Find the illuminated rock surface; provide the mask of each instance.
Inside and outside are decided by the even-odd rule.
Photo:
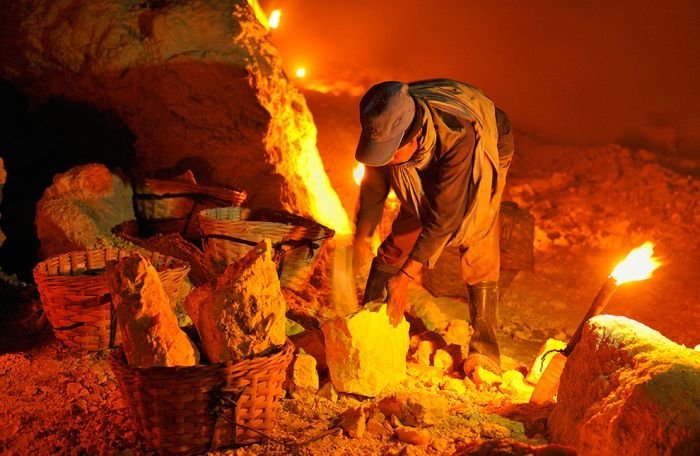
[[[109,113],[130,131],[136,158],[134,171],[141,173],[170,167],[179,172],[190,166],[203,183],[228,184],[252,191],[248,202],[257,206],[282,208],[311,215],[337,230],[349,233],[349,222],[334,191],[330,186],[316,147],[316,129],[303,96],[284,74],[277,50],[270,42],[268,33],[245,0],[225,0],[182,2],[126,2],[119,0],[96,0],[77,4],[70,0],[33,1],[19,0],[8,6],[0,23],[5,33],[0,34],[0,53],[5,56],[0,76],[14,84],[39,105],[54,97],[92,109],[97,113]],[[95,150],[93,159],[97,161],[101,151]]]
[[[338,391],[373,397],[377,395],[387,386],[401,382],[406,376],[406,356],[409,345],[409,324],[404,319],[396,328],[391,325],[386,314],[386,305],[382,305],[374,311],[366,308],[349,316],[328,321],[322,327],[326,349],[326,360],[332,382]]]
[[[593,318],[584,330],[581,340],[569,358],[562,374],[557,403],[547,425],[555,441],[576,447],[580,455],[619,454],[700,454],[700,353],[676,344],[641,323],[622,317],[604,315]]]
[[[317,364],[315,358],[309,354],[299,353],[295,355],[292,367],[291,386],[292,391],[303,393],[316,393],[319,388],[319,377],[316,368]]]
[[[382,399],[378,404],[378,407],[384,415],[389,417],[393,414],[404,425],[416,427],[421,427],[439,424],[448,414],[448,402],[445,397],[433,394],[417,393],[398,393]]]
[[[281,291],[275,265],[272,259],[270,242],[267,240],[262,242],[239,262],[231,264],[215,283],[202,286],[188,296],[185,302],[185,308],[195,324],[202,340],[203,350],[211,362],[224,362],[245,359],[261,354],[274,347],[285,344],[285,301]]]
[[[108,277],[115,307],[118,327],[121,332],[124,352],[129,365],[139,367],[166,366],[191,366],[199,361],[199,352],[185,333],[179,328],[177,318],[170,305],[169,299],[162,286],[156,270],[144,257],[138,254],[133,254],[108,267]]]
[[[112,227],[126,220],[134,218],[131,186],[121,178],[100,164],[90,164],[76,167],[64,173],[56,175],[52,185],[47,188],[37,206],[35,221],[39,238],[41,242],[41,252],[44,257],[48,257],[74,250],[83,250],[111,246],[120,242],[111,232]]]

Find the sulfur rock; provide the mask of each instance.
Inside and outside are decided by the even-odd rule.
[[[107,266],[107,275],[116,313],[117,326],[121,332],[123,348],[128,364],[137,367],[170,366],[192,366],[200,360],[198,350],[189,338],[179,327],[177,317],[171,307],[169,298],[163,288],[156,270],[145,257],[136,253]]]
[[[195,324],[201,337],[203,349],[210,361],[215,363],[247,359],[262,354],[275,347],[283,345],[286,341],[285,330],[285,301],[281,291],[275,265],[272,259],[270,240],[264,240],[239,261],[231,264],[215,282],[202,286],[189,295],[185,302],[185,307]]]
[[[396,328],[389,323],[385,304],[374,310],[366,308],[348,316],[327,321],[322,327],[326,349],[326,358],[331,380],[338,391],[372,397],[377,396],[386,386],[398,384],[406,378],[406,357],[409,345],[409,324],[403,319]]]

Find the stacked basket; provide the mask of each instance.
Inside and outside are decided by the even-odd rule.
[[[118,380],[121,391],[130,408],[136,425],[151,447],[163,454],[197,454],[224,446],[259,442],[273,429],[276,415],[283,392],[283,385],[294,348],[289,342],[285,347],[270,355],[237,362],[183,367],[161,367],[139,368],[128,366],[122,350],[117,348],[110,356],[109,362]]]
[[[71,347],[84,350],[95,351],[113,347],[119,344],[120,340],[105,271],[106,265],[109,261],[118,260],[133,253],[134,250],[107,248],[84,251],[75,251],[52,257],[36,265],[33,272],[44,309],[57,337]],[[189,265],[177,259],[156,253],[144,252],[158,272],[165,291],[172,300],[178,297],[182,287],[182,283],[189,271]]]
[[[276,251],[275,260],[278,265],[278,274],[282,286],[297,291],[302,291],[307,285],[320,251],[326,240],[334,236],[334,231],[311,220],[283,211],[268,209],[255,209],[235,207],[222,207],[205,210],[199,213],[199,222],[202,233],[202,241],[205,253],[217,264],[227,265],[243,257],[254,246],[265,238],[270,239]]]
[[[239,189],[224,187],[199,185],[189,181],[146,178],[134,181],[134,208],[143,233],[149,235],[160,233],[179,233],[188,240],[198,238],[197,227],[193,219],[197,212],[203,209],[222,206],[240,206],[247,199],[247,193]]]

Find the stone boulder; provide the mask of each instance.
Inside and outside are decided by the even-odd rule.
[[[83,250],[118,245],[122,242],[110,232],[114,226],[126,220],[134,218],[131,185],[101,164],[89,164],[76,167],[64,173],[56,175],[51,186],[47,188],[37,206],[35,221],[39,238],[41,242],[41,254],[44,258],[75,250]]]
[[[126,127],[124,142],[133,143],[133,172],[140,175],[166,168],[176,173],[191,168],[203,184],[229,185],[250,191],[249,205],[277,208],[312,216],[340,232],[351,233],[349,220],[328,180],[316,146],[317,131],[303,95],[285,75],[277,49],[271,43],[264,15],[256,0],[152,1],[93,0],[77,3],[71,0],[17,0],[6,6],[0,19],[0,53],[3,57],[0,76],[27,95],[36,107],[53,99],[91,109],[97,114],[107,114]],[[99,161],[100,151],[95,149],[93,161]]]
[[[399,383],[406,377],[406,357],[409,346],[409,325],[404,318],[396,328],[389,323],[386,304],[374,309],[366,308],[348,316],[327,321],[322,327],[326,349],[326,359],[331,380],[338,391],[372,397],[377,396],[385,387]]]
[[[184,305],[188,314],[193,321],[200,335],[203,349],[210,361],[216,363],[246,359],[262,354],[274,347],[284,345],[286,340],[285,329],[285,300],[282,294],[275,264],[272,259],[272,249],[269,239],[260,243],[238,262],[232,263],[214,283],[207,284],[198,288],[186,298]]]
[[[199,360],[199,352],[193,343],[179,327],[177,317],[171,307],[169,298],[162,286],[156,270],[145,257],[137,253],[107,265],[107,276],[116,313],[117,324],[122,336],[122,346],[129,365],[143,368],[157,366],[194,366]]]
[[[649,327],[628,318],[604,315],[591,319],[585,328],[580,341],[568,359],[561,377],[557,403],[548,421],[553,441],[575,447],[580,455],[619,454],[700,454],[700,353],[676,344]]]

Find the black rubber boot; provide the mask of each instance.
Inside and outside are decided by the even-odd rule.
[[[476,359],[485,357],[492,361],[495,366],[482,366],[490,370],[495,370],[500,371],[500,351],[495,331],[497,323],[497,313],[499,297],[498,286],[498,282],[480,282],[474,285],[467,285],[468,291],[469,306],[472,325],[475,331],[471,339],[469,346],[469,356],[476,354],[483,355],[483,357],[474,357],[470,365],[471,371]]]
[[[376,257],[375,257],[372,262],[364,294],[361,305],[365,305],[370,302],[380,299],[384,299],[386,295],[386,284],[389,279],[399,272],[399,268],[379,263]]]

